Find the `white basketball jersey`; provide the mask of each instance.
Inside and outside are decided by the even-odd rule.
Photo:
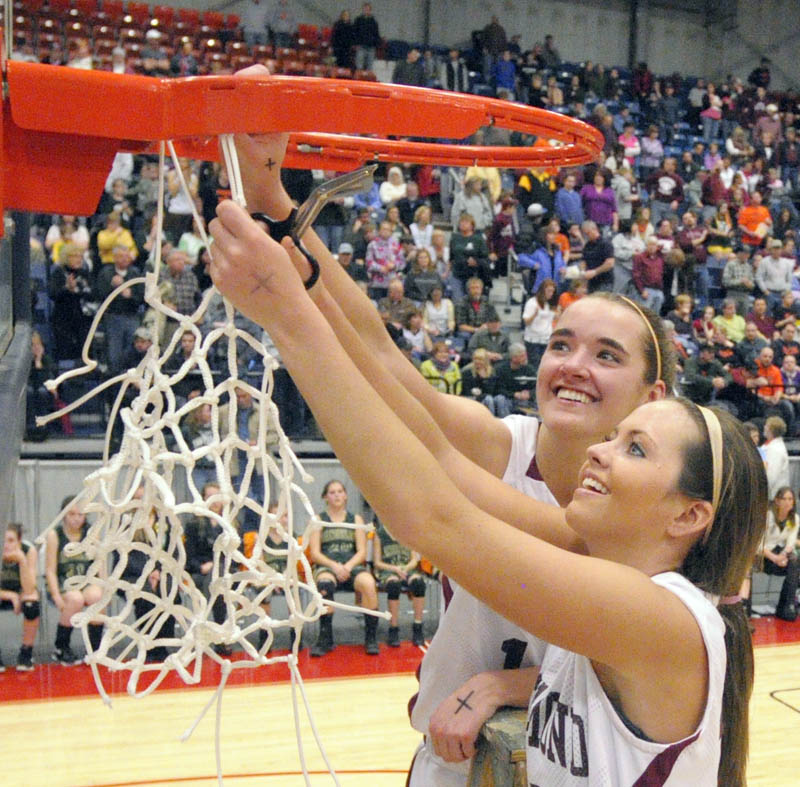
[[[527,728],[527,774],[530,787],[619,787],[623,785],[637,787],[716,787],[720,750],[720,723],[726,663],[723,621],[715,607],[704,593],[679,574],[671,572],[654,576],[651,580],[676,594],[693,614],[701,630],[709,661],[709,688],[706,708],[701,723],[691,736],[671,744],[655,743],[638,737],[624,722],[608,698],[587,658],[551,645],[547,646],[538,682],[530,703]]]
[[[450,580],[444,583],[446,607],[438,628],[419,669],[419,692],[409,705],[412,726],[421,733],[427,733],[431,715],[445,699],[474,675],[486,671],[533,666],[541,663],[545,648],[545,643],[502,617]],[[539,421],[529,416],[512,415],[502,420],[512,434],[511,453],[503,481],[533,498],[556,505],[556,501],[541,478],[534,460]],[[433,758],[437,766],[463,774],[465,782],[471,762],[446,763],[434,755],[430,747],[424,747],[417,756],[410,784],[414,787],[438,787],[444,780],[435,780],[429,775],[426,782],[418,778],[419,769],[424,768],[419,758]],[[472,548],[479,549],[481,545],[475,544]],[[447,591],[452,587],[452,597]]]

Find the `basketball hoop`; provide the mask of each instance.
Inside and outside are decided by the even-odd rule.
[[[604,146],[601,132],[576,119],[507,101],[459,93],[381,83],[288,76],[214,76],[167,79],[82,70],[20,61],[7,61],[7,94],[3,103],[0,190],[0,208],[54,213],[93,214],[117,151],[140,153],[155,150],[154,143],[170,138],[181,155],[212,160],[219,158],[217,136],[226,133],[292,132],[285,167],[350,170],[367,161],[393,161],[510,167],[554,167],[579,165],[593,160]],[[391,136],[461,140],[483,127],[492,125],[537,137],[539,144],[529,147],[466,146],[387,139]]]

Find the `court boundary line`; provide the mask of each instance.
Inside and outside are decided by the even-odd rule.
[[[800,691],[800,687],[795,688],[774,690],[769,692],[769,696],[774,700],[788,708],[796,713],[800,714],[800,707],[793,705],[777,696],[777,694],[787,692],[796,692]]]
[[[76,787],[143,787],[161,783],[176,784],[194,781],[207,780],[211,783],[217,780],[216,774],[169,778],[162,778],[122,782],[95,783],[83,785],[76,785]],[[224,779],[239,779],[268,778],[288,776],[304,776],[301,770],[294,771],[271,771],[256,773],[224,773]],[[407,774],[409,769],[398,769],[336,769],[336,775]],[[309,775],[331,775],[329,770],[308,770]]]

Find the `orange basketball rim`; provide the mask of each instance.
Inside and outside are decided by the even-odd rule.
[[[6,62],[6,92],[2,108],[2,166],[0,170],[0,209],[88,215],[94,213],[116,152],[150,152],[157,141],[173,140],[179,154],[211,160],[218,158],[217,136],[228,133],[291,132],[285,166],[347,171],[371,160],[507,167],[555,167],[583,164],[597,157],[604,143],[598,130],[572,118],[506,101],[429,89],[359,81],[264,75],[196,77],[169,79],[117,74],[10,60]],[[404,137],[462,140],[483,126],[495,125],[537,137],[537,144],[526,147],[470,146],[408,141]]]

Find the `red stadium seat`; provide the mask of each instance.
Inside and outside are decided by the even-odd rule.
[[[213,11],[206,11],[201,16],[201,23],[206,26],[214,30],[220,30],[224,28],[225,24],[225,15],[221,13]]]
[[[91,15],[97,11],[99,7],[99,4],[98,0],[73,0],[72,5],[74,10],[78,11],[84,21],[91,17]]]
[[[62,18],[66,17],[68,15],[70,8],[70,0],[49,0],[48,5],[48,12],[50,16]]]
[[[225,29],[231,32],[239,29],[241,21],[240,16],[235,14],[229,14],[225,17],[225,21],[224,25]]]
[[[123,0],[103,0],[102,7],[102,12],[107,15],[109,19],[119,22],[124,15],[124,4]]]
[[[175,10],[172,6],[160,5],[155,5],[152,10],[153,17],[157,18],[165,24],[170,26],[174,23],[175,17]]]
[[[143,25],[147,23],[151,17],[150,7],[147,3],[135,2],[129,2],[127,6],[127,14],[131,16],[136,23]]]
[[[200,24],[201,15],[199,9],[187,8],[181,8],[183,7],[177,9],[177,20],[194,24],[196,28]]]

